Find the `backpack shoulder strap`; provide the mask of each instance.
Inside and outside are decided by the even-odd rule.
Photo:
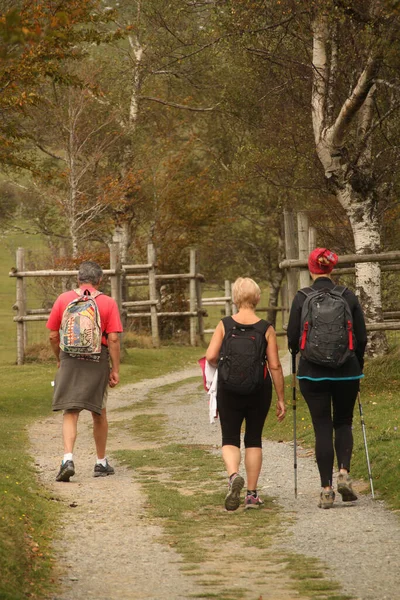
[[[313,293],[317,291],[316,290],[310,287],[306,287],[299,290],[298,291],[303,294],[307,297]]]
[[[265,336],[266,332],[271,325],[271,323],[264,319],[261,319],[261,320],[254,324],[253,326],[261,333]]]
[[[222,322],[224,326],[225,335],[232,329],[236,326],[236,322],[234,320],[231,316],[227,316],[222,319]]]
[[[348,287],[340,285],[336,285],[330,290],[333,292],[340,295],[341,296],[343,296],[344,292],[348,289],[346,288]]]

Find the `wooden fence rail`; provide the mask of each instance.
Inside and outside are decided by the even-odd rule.
[[[370,254],[360,255],[358,254],[342,255],[338,257],[338,264],[364,263],[369,262],[383,262],[395,260],[400,260],[400,252],[390,252],[378,254]],[[285,259],[279,263],[279,267],[284,269],[299,268],[308,268],[308,263],[307,259]]]
[[[285,244],[286,258],[279,263],[279,268],[287,270],[287,290],[286,297],[287,305],[290,307],[298,287],[306,287],[310,285],[310,278],[308,270],[308,254],[316,245],[316,233],[314,228],[308,226],[308,215],[304,212],[297,213],[297,236],[295,232],[294,217],[292,213],[285,211],[284,215],[285,233]],[[370,262],[376,262],[381,263],[381,270],[387,272],[400,271],[400,251],[393,251],[376,254],[367,254],[361,255],[357,254],[339,255],[338,260],[338,265],[352,265],[348,267],[334,269],[332,274],[350,274],[355,273],[354,264]],[[366,323],[367,331],[400,330],[400,311],[385,311],[383,315],[384,323]]]

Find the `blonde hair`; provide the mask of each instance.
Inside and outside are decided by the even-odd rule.
[[[261,293],[260,287],[258,285],[253,279],[249,278],[243,278],[239,277],[233,284],[232,289],[233,301],[238,309],[246,307],[247,308],[255,309],[260,299]]]

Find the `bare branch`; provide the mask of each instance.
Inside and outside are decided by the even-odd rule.
[[[59,156],[52,152],[48,150],[39,143],[35,141],[35,145],[43,152],[53,158],[60,161],[67,162],[66,159],[60,156]]]
[[[161,99],[147,96],[139,96],[140,100],[145,100],[159,103],[164,105],[169,106],[174,108],[187,110],[195,112],[209,112],[215,110],[216,107],[206,107],[208,108],[200,107],[194,107],[166,101]]]
[[[392,83],[386,80],[380,79],[376,79],[375,82],[377,85],[380,84],[384,85],[389,88],[394,89],[397,91],[400,91],[400,86]]]
[[[236,32],[229,33],[225,35],[221,35],[210,42],[191,52],[186,55],[182,55],[169,62],[164,68],[168,68],[173,64],[187,59],[192,57],[217,44],[221,41],[232,37],[246,35],[252,35],[281,27],[287,24],[293,20],[298,15],[294,14],[284,19],[283,20],[264,27],[253,30],[243,30]]]
[[[368,60],[365,68],[361,74],[355,87],[349,98],[344,103],[332,128],[332,141],[334,146],[339,147],[343,145],[346,130],[365,101],[375,81],[375,77],[379,69],[381,60],[380,56],[370,56]]]
[[[359,158],[369,139],[375,130],[380,127],[385,120],[394,112],[400,108],[400,102],[396,102],[384,115],[382,115],[380,119],[375,122],[373,126],[368,129],[365,133],[362,143],[361,148],[357,156],[357,162]]]

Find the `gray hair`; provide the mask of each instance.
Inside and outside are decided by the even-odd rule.
[[[90,283],[95,286],[97,286],[102,278],[103,274],[103,270],[96,262],[92,261],[85,261],[79,266],[78,281],[81,283]]]

